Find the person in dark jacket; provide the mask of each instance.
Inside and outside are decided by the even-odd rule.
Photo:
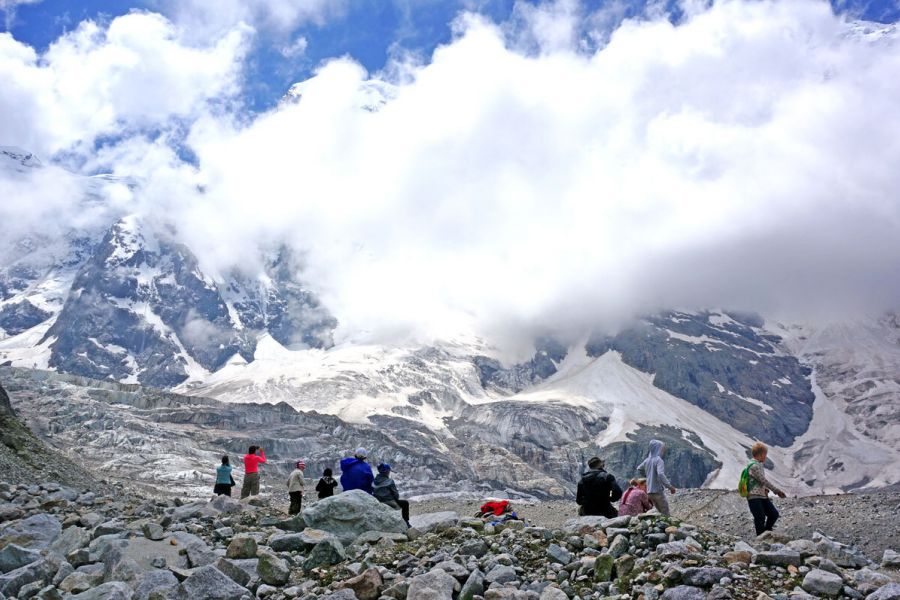
[[[349,457],[341,460],[340,465],[342,473],[340,479],[340,481],[343,491],[360,490],[373,494],[373,489],[374,475],[370,466],[367,462],[367,451],[363,448],[357,448],[353,457]]]
[[[332,469],[326,468],[323,473],[323,477],[320,479],[315,488],[318,494],[318,499],[323,499],[334,495],[334,490],[337,485],[337,481],[333,478],[333,474]]]
[[[401,516],[409,527],[409,502],[400,498],[395,482],[390,476],[391,472],[391,466],[382,462],[377,468],[379,474],[375,477],[373,487],[374,491],[373,494],[376,499],[385,504],[393,508],[401,511]]]
[[[587,516],[603,516],[612,519],[618,515],[618,511],[612,504],[620,499],[622,495],[622,490],[613,476],[604,470],[604,461],[598,457],[593,457],[588,462],[589,470],[584,473],[577,487],[576,503],[580,506],[579,514]]]

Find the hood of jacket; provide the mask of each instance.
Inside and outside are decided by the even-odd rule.
[[[374,482],[374,486],[378,487],[383,486],[390,485],[392,481],[390,476],[383,474],[379,474],[375,476]]]
[[[650,452],[648,458],[656,458],[660,456],[664,443],[658,440],[652,439],[649,444]]]
[[[349,457],[341,460],[340,463],[340,467],[342,471],[346,471],[353,466],[358,463],[365,463],[366,461],[359,459],[355,457]]]

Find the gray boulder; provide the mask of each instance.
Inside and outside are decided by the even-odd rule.
[[[892,549],[886,549],[883,554],[881,566],[885,568],[900,568],[900,553]]]
[[[273,534],[268,538],[267,545],[273,550],[279,552],[304,551],[307,547],[306,539],[302,533],[290,533],[286,534]]]
[[[133,600],[147,600],[152,592],[156,591],[173,590],[177,588],[179,583],[176,577],[168,570],[153,570],[144,574],[135,589]]]
[[[799,553],[793,550],[786,548],[774,550],[759,552],[753,557],[756,564],[767,566],[779,566],[783,567],[792,566],[801,566],[801,558]]]
[[[344,544],[352,543],[359,535],[367,531],[406,533],[407,527],[399,512],[381,503],[372,496],[360,490],[352,490],[322,500],[303,510],[303,519],[309,527],[331,532]]]
[[[61,534],[49,547],[51,551],[64,556],[71,552],[84,547],[88,545],[91,540],[91,533],[82,527],[72,526],[63,530]]]
[[[49,547],[59,536],[62,531],[62,526],[56,518],[43,513],[39,513],[23,520],[11,522],[0,527],[0,547],[9,544],[15,544],[26,549],[42,550]]]
[[[134,596],[133,590],[127,585],[121,582],[108,582],[78,594],[72,595],[70,600],[132,600]]]
[[[459,548],[459,553],[464,556],[473,556],[477,558],[480,558],[486,555],[489,550],[488,544],[481,538],[467,541],[461,544]]]
[[[891,578],[883,574],[867,568],[863,568],[852,573],[852,583],[854,588],[863,594],[867,594],[875,591],[885,585],[891,582]]]
[[[162,540],[165,536],[165,531],[162,526],[156,523],[147,523],[142,526],[142,533],[147,539],[157,541]]]
[[[250,535],[242,534],[233,537],[226,550],[226,557],[230,559],[243,559],[256,558],[258,547],[256,539]]]
[[[706,592],[701,588],[685,585],[680,585],[666,590],[661,596],[662,600],[706,600]]]
[[[415,577],[411,579],[407,595],[406,600],[453,600],[453,595],[460,587],[459,583],[451,576],[442,570],[435,569],[423,574]]]
[[[484,576],[482,572],[476,569],[468,576],[459,593],[457,600],[473,600],[474,596],[483,596],[484,592]]]
[[[443,511],[441,512],[427,513],[414,516],[410,518],[410,526],[424,533],[440,530],[455,526],[459,523],[459,514],[454,511]]]
[[[505,565],[498,565],[488,571],[488,572],[485,576],[485,581],[489,584],[497,583],[501,584],[510,583],[517,580],[517,575],[515,570],[513,567]]]
[[[202,539],[195,535],[181,531],[176,531],[173,535],[176,541],[184,550],[191,568],[195,568],[209,565],[215,562],[218,557],[208,545]]]
[[[868,564],[868,560],[857,550],[846,545],[835,541],[820,534],[814,534],[814,540],[816,544],[817,554],[822,557],[831,560],[840,567],[862,568]]]
[[[900,600],[900,583],[891,583],[882,587],[873,593],[866,596],[866,600]]]
[[[239,600],[252,597],[251,593],[213,566],[208,565],[198,569],[180,584],[179,590],[186,594],[187,599],[224,600]]]
[[[829,596],[833,597],[839,595],[843,587],[843,581],[841,577],[835,574],[819,569],[811,569],[805,576],[801,585],[803,589],[811,594]]]
[[[549,545],[547,552],[548,557],[553,561],[563,565],[569,564],[572,560],[572,554],[567,550],[554,543]]]
[[[8,544],[0,550],[0,573],[5,574],[37,561],[41,558],[40,552],[23,548],[15,544]]]
[[[258,563],[258,559],[235,559],[221,558],[214,564],[217,568],[238,584],[249,589],[253,589],[254,585],[254,580],[258,580],[258,575],[257,571]]]
[[[288,582],[290,575],[290,569],[288,564],[285,560],[270,552],[260,552],[257,570],[260,578],[264,583],[275,586],[283,586]]]
[[[46,559],[41,559],[4,574],[0,575],[0,596],[5,595],[11,597],[16,597],[21,589],[27,585],[37,582],[46,582],[52,577],[58,567],[50,562]]]
[[[336,538],[331,538],[323,541],[316,545],[310,553],[304,563],[303,568],[308,571],[321,566],[338,564],[347,558],[343,544]]]
[[[728,569],[719,567],[692,567],[685,569],[682,573],[682,582],[687,585],[692,586],[708,588],[719,582],[723,578],[732,576],[732,572]]]

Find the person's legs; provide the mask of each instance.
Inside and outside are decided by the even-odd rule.
[[[400,508],[402,517],[405,522],[409,525],[409,514],[410,506],[409,501],[401,499],[401,500],[396,501]]]
[[[779,517],[779,513],[771,499],[764,499],[762,504],[766,518],[764,530],[771,531]]]
[[[651,493],[647,495],[654,507],[658,510],[661,515],[668,516],[670,515],[670,508],[665,493],[661,492],[662,493]]]
[[[290,501],[289,515],[295,515],[301,512],[302,504],[302,491],[295,491],[290,493],[289,491]]]
[[[241,495],[242,499],[252,495],[257,495],[259,492],[259,473],[248,473],[250,474],[245,474],[242,486]]]
[[[756,535],[761,535],[766,529],[766,512],[764,505],[765,500],[760,498],[750,498],[748,502],[749,509],[753,517]]]

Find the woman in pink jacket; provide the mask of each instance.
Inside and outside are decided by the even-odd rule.
[[[653,505],[646,491],[646,479],[642,478],[636,478],[629,481],[630,486],[624,493],[620,501],[618,512],[619,516],[629,515],[633,516],[641,514],[651,509]]]

